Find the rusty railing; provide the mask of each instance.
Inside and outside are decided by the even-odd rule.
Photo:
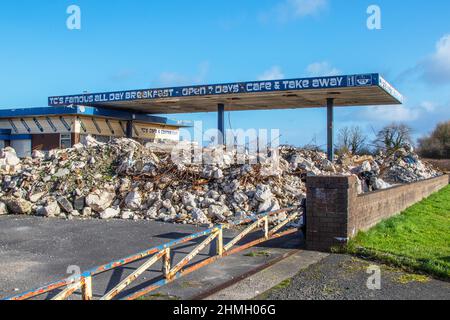
[[[270,240],[282,237],[297,232],[299,228],[290,228],[280,231],[290,223],[301,217],[302,213],[295,208],[287,208],[263,214],[228,225],[218,225],[212,228],[153,248],[126,258],[103,265],[73,277],[52,283],[36,289],[5,299],[6,300],[27,300],[47,294],[55,293],[59,290],[57,294],[49,299],[54,300],[65,300],[80,290],[82,300],[93,300],[93,280],[95,276],[148,258],[143,264],[103,296],[99,300],[112,300],[157,262],[162,259],[162,279],[121,299],[124,300],[135,300],[183,276],[214,262],[222,257],[231,255]],[[173,267],[171,264],[172,249],[177,246],[204,237],[208,237]],[[215,255],[192,265],[188,266],[193,259],[215,240],[216,253]],[[223,230],[243,225],[249,225],[242,232],[229,242],[225,244]],[[265,233],[263,237],[237,246],[245,237],[261,230]],[[270,227],[271,217],[284,213],[289,213],[288,218],[274,226],[271,230]]]

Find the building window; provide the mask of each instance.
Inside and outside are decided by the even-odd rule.
[[[72,147],[72,143],[71,134],[61,134],[61,149],[67,149]]]

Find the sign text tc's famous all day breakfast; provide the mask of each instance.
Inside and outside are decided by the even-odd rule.
[[[336,88],[379,85],[380,78],[378,74],[368,74],[364,75],[342,76],[309,78],[286,80],[257,81],[253,82],[244,82],[225,84],[182,87],[138,90],[103,93],[84,94],[78,95],[49,97],[49,106],[57,106],[77,104],[83,104],[87,105],[91,104],[120,101],[142,100],[167,98],[205,96],[210,95],[252,93],[281,91]]]

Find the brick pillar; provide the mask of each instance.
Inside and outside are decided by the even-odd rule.
[[[308,250],[325,251],[330,251],[331,247],[340,246],[347,243],[349,237],[351,226],[349,226],[349,213],[353,199],[356,195],[356,177],[336,177],[338,176],[326,177],[319,176],[317,177],[307,177],[307,200],[306,223],[306,246]]]

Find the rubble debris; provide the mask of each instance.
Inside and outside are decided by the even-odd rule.
[[[61,210],[57,202],[55,201],[49,201],[47,205],[43,207],[38,208],[37,210],[37,214],[38,216],[49,217],[56,217],[60,215],[61,211]]]
[[[1,202],[0,203],[0,217],[1,215],[5,215],[9,214],[8,209],[5,203]]]
[[[26,215],[31,213],[32,211],[32,204],[28,201],[22,198],[10,197],[8,198],[4,198],[2,199],[6,205],[10,213],[15,214],[22,215]]]
[[[120,214],[120,209],[116,208],[107,208],[106,210],[101,213],[100,214],[100,218],[105,220],[115,218],[119,216]]]
[[[325,153],[282,145],[268,155],[259,155],[259,163],[252,164],[256,157],[247,153],[239,155],[236,150],[227,152],[220,147],[212,147],[201,150],[205,156],[203,164],[191,163],[198,153],[194,152],[192,158],[185,155],[175,162],[169,151],[147,148],[131,139],[116,139],[107,144],[99,142],[89,136],[84,144],[78,144],[69,149],[52,151],[47,154],[35,150],[31,157],[19,160],[13,148],[6,148],[0,151],[0,214],[34,214],[47,217],[91,219],[157,220],[166,222],[203,225],[238,221],[259,213],[276,210],[287,207],[301,207],[306,197],[305,177],[309,176],[326,175],[356,175],[360,182],[359,189],[361,193],[389,188],[395,184],[412,182],[437,176],[438,172],[422,162],[408,145],[392,154],[380,154],[376,156],[357,156],[343,155],[333,162],[328,161]],[[286,219],[286,215],[280,214],[275,218],[281,220]]]
[[[102,212],[109,208],[112,204],[115,198],[115,193],[109,192],[105,190],[97,190],[94,192],[89,194],[85,199],[86,205],[96,212]]]
[[[61,209],[67,213],[71,213],[75,210],[74,209],[71,202],[64,197],[59,197],[57,200],[57,202],[61,208]]]

